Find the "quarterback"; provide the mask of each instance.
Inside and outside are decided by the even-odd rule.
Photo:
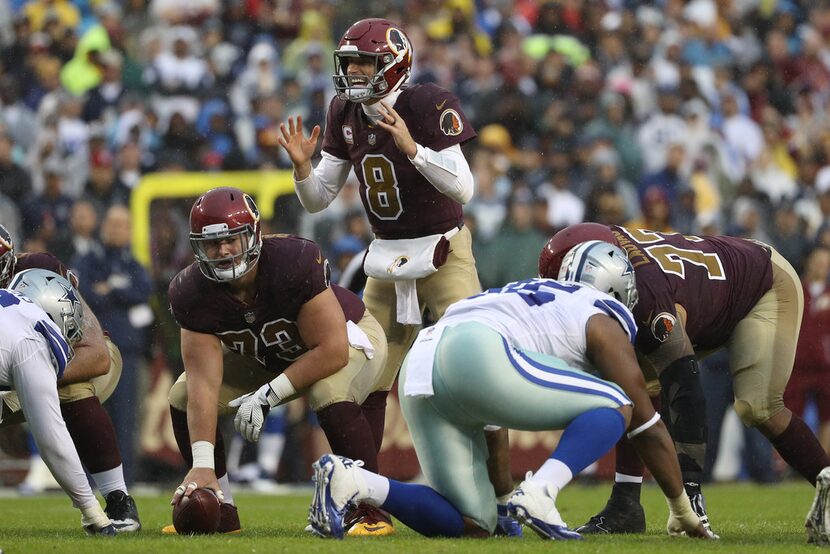
[[[226,187],[210,190],[195,201],[190,214],[190,241],[197,260],[178,274],[169,285],[169,299],[172,313],[181,327],[181,346],[185,371],[171,389],[169,396],[174,431],[180,451],[192,468],[174,495],[173,504],[199,486],[213,488],[222,500],[220,532],[239,532],[241,526],[228,483],[223,442],[217,427],[217,415],[236,412],[234,426],[248,441],[258,441],[267,411],[302,394],[306,396],[335,454],[366,458],[368,466],[376,469],[380,432],[364,412],[362,405],[378,387],[386,360],[386,343],[383,331],[357,295],[330,283],[330,269],[317,244],[292,235],[261,236],[259,212],[252,198],[238,189]]]
[[[55,478],[82,514],[82,524],[87,533],[95,535],[114,536],[117,531],[93,494],[72,439],[61,416],[56,382],[62,377],[73,355],[73,347],[83,338],[84,322],[83,308],[76,291],[70,282],[56,273],[39,269],[31,269],[17,274],[8,285],[8,289],[0,289],[0,366],[0,387],[14,390],[41,454]],[[0,422],[5,416],[5,410],[0,410]]]
[[[336,70],[333,80],[337,94],[329,106],[322,144],[322,158],[315,168],[311,163],[321,131],[318,125],[305,137],[300,116],[281,125],[281,143],[293,162],[296,193],[305,209],[313,213],[323,210],[336,198],[352,169],[360,182],[359,194],[376,238],[371,244],[363,266],[368,278],[363,296],[367,308],[385,329],[390,353],[380,392],[368,400],[383,417],[387,393],[393,383],[404,356],[421,325],[421,317],[426,308],[437,321],[451,303],[481,291],[468,230],[463,224],[462,207],[473,195],[473,177],[460,146],[477,136],[454,94],[433,84],[406,86],[414,55],[410,40],[400,27],[386,19],[364,19],[353,24],[344,34],[334,54]],[[371,534],[365,528],[381,529],[384,524],[390,525],[382,534],[392,531],[388,517],[353,529],[352,534]],[[500,495],[511,491],[510,484]]]
[[[114,426],[102,403],[108,399],[119,382],[122,370],[121,355],[117,347],[103,330],[93,312],[79,294],[85,313],[83,335],[74,347],[75,355],[58,382],[58,391],[61,413],[81,460],[106,501],[106,511],[119,533],[139,531],[141,526],[136,505],[127,488]],[[16,253],[10,233],[0,224],[0,288],[5,287],[17,273],[34,268],[48,270],[65,277],[77,289],[77,277],[55,257],[47,253]],[[6,415],[0,425],[24,422],[24,415],[16,391],[0,392],[0,408]]]
[[[666,495],[670,510],[668,532],[709,538],[684,493],[678,465],[669,434],[650,404],[632,346],[637,330],[630,309],[637,301],[630,264],[621,250],[608,244],[591,252],[576,248],[571,257],[573,267],[588,265],[602,269],[605,280],[594,282],[597,288],[545,279],[514,282],[453,304],[437,324],[421,331],[403,364],[399,386],[402,409],[413,438],[418,458],[429,486],[400,483],[364,470],[359,462],[326,454],[314,464],[316,488],[308,518],[316,532],[324,536],[343,537],[343,514],[350,504],[362,501],[382,507],[425,536],[487,536],[497,528],[496,492],[488,480],[485,427],[492,426],[534,431],[565,429],[556,450],[535,474],[528,474],[507,503],[510,513],[545,538],[560,540],[581,538],[564,523],[556,507],[557,494],[580,471],[604,454],[626,430],[631,439],[646,446],[645,458]],[[604,292],[616,291],[617,299]]]
[[[635,346],[652,395],[660,392],[684,475],[684,483],[697,513],[706,521],[705,507],[700,492],[700,478],[706,439],[705,399],[698,378],[697,359],[720,348],[728,348],[735,393],[734,408],[745,425],[759,428],[786,462],[820,490],[830,486],[830,460],[807,425],[784,405],[783,394],[793,366],[804,302],[800,280],[790,264],[770,246],[757,242],[725,236],[700,237],[585,223],[566,228],[555,235],[540,253],[539,276],[561,275],[560,263],[565,253],[581,242],[597,240],[623,247],[634,269],[640,301],[633,311],[640,329]],[[643,466],[635,457],[618,450],[617,477],[613,493],[605,509],[580,529],[584,532],[643,532],[645,520],[638,500]]]

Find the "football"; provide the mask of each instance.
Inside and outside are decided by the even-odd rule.
[[[217,532],[220,520],[220,502],[213,490],[206,488],[197,488],[188,496],[183,496],[179,502],[173,508],[173,524],[177,533],[182,535],[197,534],[212,534]]]

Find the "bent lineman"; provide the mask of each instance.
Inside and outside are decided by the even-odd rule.
[[[17,274],[7,289],[0,289],[0,328],[4,329],[0,337],[0,385],[15,390],[41,455],[55,478],[71,499],[74,506],[81,511],[83,528],[91,535],[116,536],[116,530],[93,494],[73,443],[61,415],[56,384],[73,355],[72,346],[83,337],[83,308],[75,290],[69,282],[58,274],[45,270],[33,269]]]
[[[364,470],[354,461],[327,454],[315,463],[316,491],[308,517],[316,532],[325,536],[343,537],[343,515],[350,504],[363,501],[381,507],[426,536],[482,536],[492,534],[497,523],[496,496],[488,478],[485,427],[494,426],[532,431],[565,429],[559,445],[549,460],[518,487],[507,504],[511,514],[548,539],[575,539],[581,536],[567,527],[554,504],[559,491],[580,471],[608,451],[627,428],[629,438],[650,445],[645,457],[667,497],[670,506],[669,533],[709,537],[685,496],[671,439],[647,399],[644,382],[631,346],[637,331],[630,308],[637,301],[631,266],[620,249],[609,246],[607,254],[613,257],[613,284],[595,290],[583,285],[540,279],[516,282],[455,303],[435,326],[422,330],[404,362],[399,387],[401,403],[422,468],[430,486],[403,484]],[[603,293],[613,288],[628,291],[617,300]],[[592,375],[597,370],[604,380]]]

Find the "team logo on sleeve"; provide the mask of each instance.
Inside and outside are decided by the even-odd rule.
[[[651,327],[653,336],[660,342],[665,342],[672,332],[676,324],[676,317],[667,312],[662,312],[657,315],[652,322]]]
[[[342,129],[344,140],[347,144],[354,144],[353,130],[350,125],[342,125]]]
[[[448,136],[455,136],[460,135],[463,131],[463,124],[459,114],[455,110],[450,108],[443,111],[440,116],[440,126],[443,133]]]

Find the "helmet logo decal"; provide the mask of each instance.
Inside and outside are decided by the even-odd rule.
[[[386,37],[387,43],[391,51],[397,56],[398,56],[402,53],[409,55],[411,48],[408,40],[401,30],[392,27],[387,30]]]
[[[258,209],[252,197],[248,194],[244,194],[244,198],[245,202],[247,208],[256,223],[260,220],[260,214]]]
[[[80,305],[80,302],[73,289],[72,288],[68,288],[64,285],[59,283],[60,285],[65,291],[64,296],[59,299],[58,298],[58,302],[68,302],[70,305],[71,314],[76,311],[76,304]]]
[[[457,136],[461,134],[464,128],[463,123],[458,113],[453,109],[445,109],[440,116],[440,127],[443,133],[448,136]]]

